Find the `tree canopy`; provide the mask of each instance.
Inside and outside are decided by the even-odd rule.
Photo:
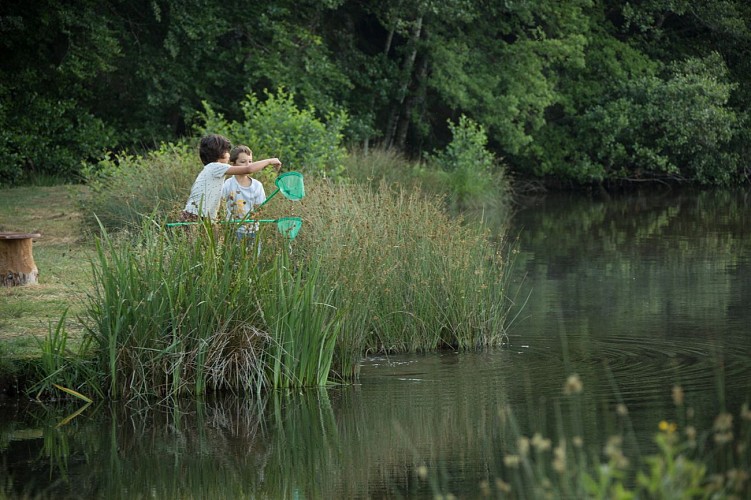
[[[516,176],[568,183],[589,183],[667,180],[726,185],[746,180],[751,92],[744,83],[751,77],[751,6],[744,0],[697,2],[686,0],[581,0],[524,2],[503,0],[385,0],[373,3],[344,0],[279,0],[274,2],[189,0],[73,0],[66,2],[9,0],[0,4],[0,183],[18,183],[38,172],[75,180],[83,162],[97,161],[105,152],[145,149],[192,134],[207,105],[230,120],[242,119],[245,97],[285,88],[300,107],[325,116],[348,115],[344,138],[349,145],[391,147],[419,158],[451,141],[450,125],[467,116],[487,133],[487,146]]]

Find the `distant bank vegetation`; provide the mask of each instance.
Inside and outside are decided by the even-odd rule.
[[[264,143],[292,166],[288,153],[300,159],[322,156],[321,170],[331,177],[347,172],[340,150],[324,151],[292,144],[282,132],[301,123],[283,112],[290,100],[305,114],[318,118],[348,152],[393,151],[421,167],[426,158],[451,159],[449,143],[456,138],[455,126],[478,127],[486,136],[487,151],[500,160],[483,171],[564,186],[616,183],[634,185],[652,181],[723,185],[745,182],[748,178],[750,81],[751,8],[745,0],[714,2],[648,0],[639,2],[589,0],[521,2],[360,2],[333,0],[318,2],[282,0],[271,4],[228,1],[219,4],[183,3],[172,0],[123,2],[41,2],[5,6],[0,19],[2,57],[0,72],[0,185],[81,180],[86,165],[146,152],[193,137],[195,126],[202,127],[220,115],[231,123],[262,122],[278,124],[247,137],[252,148]],[[450,163],[460,178],[467,165]],[[455,201],[467,199],[460,186],[456,186]],[[258,113],[264,101],[271,114]],[[296,132],[319,134],[315,127]]]

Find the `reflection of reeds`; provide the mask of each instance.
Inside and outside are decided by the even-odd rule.
[[[181,402],[170,408],[136,404],[92,414],[55,429],[54,424],[72,408],[35,408],[39,417],[33,425],[46,429],[42,452],[52,467],[50,477],[75,478],[48,488],[51,496],[64,496],[72,490],[79,496],[139,497],[151,494],[172,498],[256,497],[271,498],[357,498],[455,496],[463,498],[510,495],[515,498],[669,498],[748,498],[751,491],[748,450],[751,422],[747,404],[709,423],[694,422],[695,443],[684,426],[667,418],[653,424],[655,448],[643,456],[628,447],[615,407],[596,418],[611,431],[600,443],[572,434],[568,425],[553,424],[537,431],[503,399],[506,389],[477,387],[481,397],[457,400],[438,392],[435,398],[420,397],[414,405],[376,405],[377,394],[370,394],[372,401],[363,401],[358,387],[274,392],[261,399],[226,398],[196,402]],[[561,404],[559,416],[565,423],[575,421],[577,406]],[[733,432],[733,442],[716,443],[716,432]],[[588,396],[585,391],[561,396],[561,401]],[[460,375],[472,380],[474,369]]]

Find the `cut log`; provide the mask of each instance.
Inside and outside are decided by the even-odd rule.
[[[32,244],[33,239],[41,237],[40,233],[26,233],[0,232],[0,285],[5,286],[11,286],[33,284],[37,283],[39,271],[33,259]]]

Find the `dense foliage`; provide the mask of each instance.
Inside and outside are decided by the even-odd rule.
[[[322,117],[338,117],[345,143],[366,149],[376,144],[419,158],[425,152],[446,148],[451,136],[449,125],[466,116],[485,130],[490,151],[509,165],[516,176],[581,183],[663,179],[713,184],[733,183],[746,178],[750,131],[747,116],[751,95],[745,82],[751,74],[751,6],[744,0],[698,3],[687,0],[586,0],[523,2],[409,1],[355,2],[346,0],[257,2],[193,0],[29,2],[10,0],[0,5],[0,183],[21,183],[41,174],[76,181],[84,162],[100,160],[105,151],[140,151],[191,134],[210,110],[230,122],[247,118],[246,95],[269,98],[265,90],[288,89],[277,105],[289,98]]]

